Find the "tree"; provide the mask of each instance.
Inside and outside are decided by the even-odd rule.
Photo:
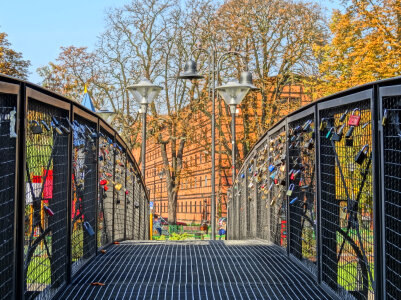
[[[59,55],[56,59],[56,63],[51,62],[47,65],[37,69],[38,74],[43,78],[42,85],[47,88],[64,95],[65,96],[80,101],[84,89],[84,85],[87,85],[89,94],[94,93],[94,82],[98,80],[99,76],[96,72],[96,55],[87,51],[87,47],[82,47],[78,48],[74,46],[70,46],[68,47],[61,47],[61,51]],[[95,103],[95,106],[99,106],[99,103]]]
[[[24,60],[21,52],[17,52],[11,48],[11,43],[7,39],[7,34],[3,32],[0,32],[0,73],[16,77],[23,79],[27,79],[28,71],[30,64],[30,60]]]
[[[332,36],[330,43],[317,49],[317,53],[322,61],[320,68],[322,81],[316,87],[323,95],[329,94],[358,85],[381,79],[401,75],[401,67],[400,63],[401,57],[401,0],[354,0],[347,1],[344,13],[338,10],[334,11],[330,24],[330,29]]]
[[[244,56],[249,68],[253,72],[255,83],[261,90],[256,93],[250,93],[244,100],[239,108],[241,112],[237,118],[237,141],[238,149],[236,158],[238,166],[261,135],[285,114],[299,107],[302,101],[293,101],[287,91],[292,85],[300,89],[304,81],[316,72],[318,61],[314,54],[314,49],[324,44],[326,39],[325,23],[319,5],[285,0],[231,0],[218,7],[210,23],[205,22],[201,27],[206,32],[202,35],[208,37],[208,43],[220,54],[228,50],[234,50],[239,52]],[[231,118],[228,106],[220,99],[218,103],[217,134],[219,162],[218,169],[220,174],[224,171],[226,180],[219,182],[218,194],[223,196],[225,192],[223,186],[230,186],[231,165],[222,163],[231,161],[231,130],[230,126]],[[238,78],[241,70],[245,67],[238,56],[226,59],[222,65],[221,78]],[[204,98],[199,100],[206,115],[210,116],[208,100]],[[206,149],[210,149],[209,143],[208,132],[204,132],[203,143]]]

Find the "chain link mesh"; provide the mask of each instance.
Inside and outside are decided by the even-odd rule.
[[[324,110],[319,112],[320,122],[321,199],[322,241],[322,278],[328,285],[341,294],[342,289],[358,297],[369,298],[374,294],[373,288],[374,260],[373,210],[372,177],[371,167],[372,159],[371,151],[372,147],[370,100],[359,102]],[[359,125],[354,127],[352,134],[347,138],[350,128],[348,124],[351,115],[360,115]],[[342,136],[335,138],[342,126],[344,126]]]
[[[384,97],[382,100],[382,106],[383,110],[382,117],[384,118],[383,127],[383,153],[384,175],[384,200],[385,229],[385,259],[386,263],[385,274],[385,280],[386,296],[390,299],[400,299],[401,297],[401,208],[401,148],[401,96],[394,96],[392,97]]]
[[[29,98],[27,116],[26,149],[26,179],[25,216],[24,274],[25,282],[25,299],[34,299],[40,292],[41,297],[49,296],[54,288],[58,287],[65,281],[67,233],[66,227],[67,205],[66,206],[68,179],[67,175],[68,165],[68,130],[70,130],[66,121],[66,112],[35,101]]]
[[[13,95],[0,93],[0,150],[1,154],[0,159],[0,295],[5,299],[9,299],[13,298],[13,270],[14,266],[13,259],[15,253],[14,248],[14,225],[15,189],[16,141],[15,128],[17,96]]]
[[[89,259],[96,253],[96,239],[95,232],[97,187],[97,147],[99,135],[97,134],[96,124],[91,123],[80,117],[76,116],[73,123],[73,140],[72,163],[72,191],[71,234],[71,240],[72,272],[73,274]]]

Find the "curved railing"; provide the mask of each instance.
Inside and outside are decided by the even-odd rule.
[[[281,246],[293,260],[310,271],[317,281],[342,297],[354,296],[358,299],[368,299],[401,298],[401,246],[401,78],[395,78],[361,86],[323,98],[288,115],[270,129],[256,144],[245,159],[232,188],[228,208],[228,234],[231,239],[261,238]]]
[[[108,245],[127,239],[148,239],[149,218],[148,207],[148,195],[137,164],[130,150],[115,130],[97,115],[74,101],[30,83],[5,76],[0,76],[0,291],[1,299],[17,299],[50,298],[71,281],[78,270],[89,260],[96,255],[103,253]]]

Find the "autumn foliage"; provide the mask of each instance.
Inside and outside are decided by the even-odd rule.
[[[23,59],[22,53],[16,51],[11,48],[11,44],[7,39],[7,34],[0,32],[0,73],[2,73],[10,76],[17,77],[23,79],[27,79],[28,72],[28,68],[30,65],[30,61]]]

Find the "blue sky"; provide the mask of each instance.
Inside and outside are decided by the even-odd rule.
[[[29,80],[35,83],[40,83],[40,78],[36,72],[37,68],[55,60],[60,51],[60,47],[73,45],[78,47],[83,46],[87,46],[90,50],[94,48],[98,37],[105,28],[105,12],[112,7],[119,7],[131,1],[127,0],[70,0],[66,1],[58,0],[0,0],[0,32],[6,32],[14,50],[22,52],[25,59],[29,59],[32,63],[30,70]],[[315,0],[330,11],[332,7],[337,7],[335,0],[323,1],[325,0]]]

